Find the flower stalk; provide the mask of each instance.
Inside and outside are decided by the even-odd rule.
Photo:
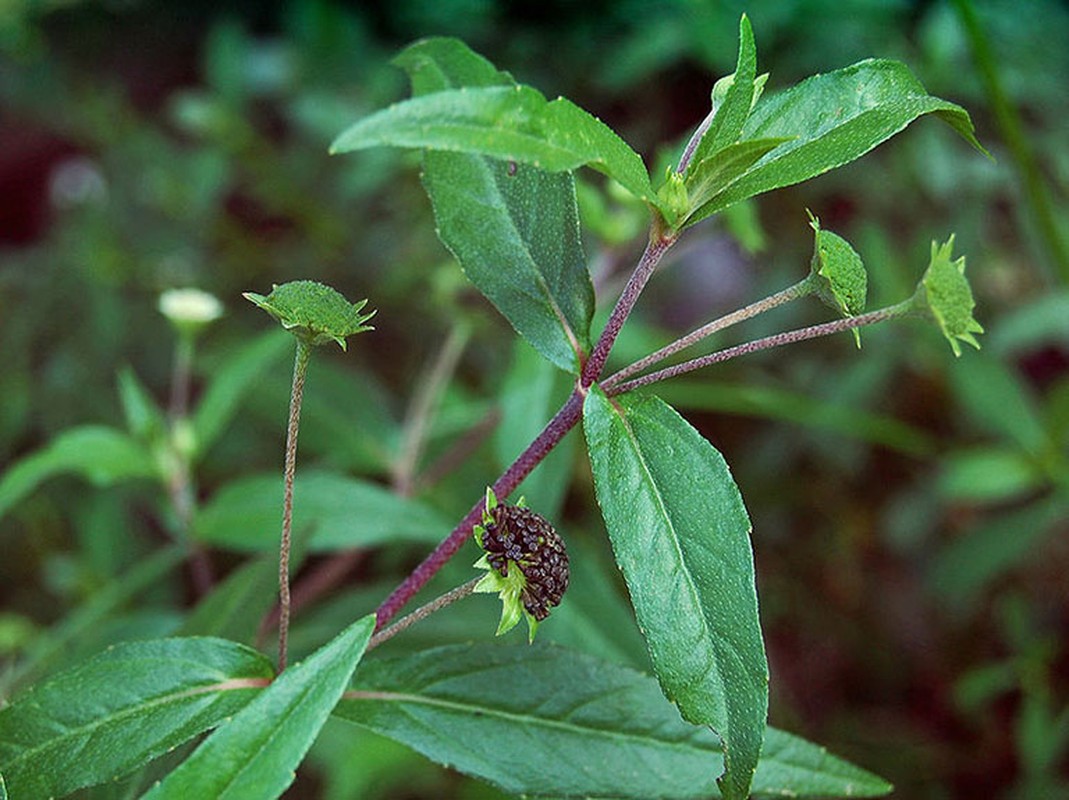
[[[284,469],[284,487],[283,516],[279,555],[279,589],[280,595],[278,672],[285,671],[287,660],[288,634],[291,607],[290,586],[290,557],[292,546],[293,495],[300,416],[305,380],[311,353],[311,345],[299,338],[297,343],[288,419]]]

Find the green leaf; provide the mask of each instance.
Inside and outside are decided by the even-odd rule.
[[[718,795],[714,778],[723,761],[719,742],[707,729],[686,725],[659,692],[656,681],[642,673],[563,648],[469,644],[438,648],[405,657],[364,662],[334,714],[409,746],[433,760],[492,783],[512,795],[599,798],[705,798]],[[782,732],[768,729],[766,746],[752,786],[755,794],[793,796],[879,796],[891,790],[883,780],[828,754],[824,749]]]
[[[304,470],[296,476],[294,495],[294,530],[298,536],[311,532],[310,549],[317,552],[356,547],[369,547],[399,543],[437,543],[448,533],[452,523],[416,500],[399,496],[376,484],[326,471]],[[239,479],[226,485],[200,510],[194,523],[194,536],[202,541],[238,550],[253,552],[276,549],[281,528],[283,491],[282,478],[277,475],[259,475]]]
[[[865,310],[867,295],[867,274],[860,257],[847,240],[830,231],[821,229],[818,218],[810,214],[810,224],[814,231],[814,251],[811,262],[811,274],[817,286],[816,294],[825,303],[845,317],[858,315]],[[855,341],[860,349],[860,332],[854,328]]]
[[[951,502],[997,503],[1004,502],[1037,490],[1045,484],[1046,478],[1038,464],[1020,451],[1003,447],[979,446],[951,453],[943,458],[938,486],[940,494]]]
[[[978,349],[980,346],[973,335],[984,331],[972,315],[975,304],[969,283],[965,277],[965,256],[951,261],[954,235],[944,245],[932,243],[930,264],[917,289],[914,299],[914,307],[925,311],[934,319],[957,356],[961,356],[960,339]]]
[[[514,81],[508,73],[497,70],[491,62],[473,51],[463,41],[448,37],[431,37],[419,41],[405,48],[393,59],[393,63],[405,70],[411,82],[414,97],[462,87],[482,87],[514,85]]]
[[[156,465],[151,455],[143,445],[125,433],[106,426],[91,425],[67,429],[61,433],[45,447],[22,458],[9,467],[0,479],[0,519],[4,516],[13,506],[35,490],[44,481],[63,474],[72,474],[82,478],[99,487],[107,487],[130,479],[156,477],[157,473]]]
[[[119,644],[77,667],[37,686],[0,711],[0,764],[13,795],[21,800],[57,797],[79,788],[115,779],[218,723],[247,705],[261,683],[272,676],[272,666],[261,654],[235,643],[209,638],[191,638]]]
[[[584,424],[597,494],[618,565],[623,574],[662,689],[690,723],[710,725],[720,736],[725,748],[725,773],[718,783],[727,798],[745,798],[762,746],[768,704],[768,671],[759,622],[748,516],[737,488],[720,453],[671,408],[655,397],[621,397],[612,402],[596,388],[588,394],[584,408]]]
[[[305,660],[288,668],[239,713],[205,740],[184,763],[143,797],[158,800],[166,798],[205,798],[263,800],[280,796],[295,778],[295,771],[339,699],[364,651],[374,628],[375,615],[369,615],[356,622]]]
[[[986,587],[1039,551],[1047,538],[1058,535],[1059,526],[1069,515],[1069,497],[1063,492],[1023,506],[976,527],[947,543],[930,562],[928,577],[932,592],[944,601],[965,610],[976,607],[976,596]]]
[[[433,204],[439,237],[454,255],[469,278],[513,325],[542,355],[561,368],[576,374],[589,347],[589,331],[594,303],[594,293],[581,243],[574,180],[570,173],[550,173],[529,166],[462,154],[427,152],[424,157],[423,183]]]
[[[118,382],[119,392],[128,429],[133,436],[142,441],[151,443],[158,439],[166,429],[167,423],[164,414],[131,368],[123,367],[118,374]]]
[[[273,554],[251,561],[235,571],[198,603],[177,633],[180,636],[212,636],[250,644],[256,637],[261,619],[275,603],[278,583],[278,556]]]
[[[198,455],[204,456],[235,416],[245,396],[257,386],[263,373],[280,361],[283,355],[292,353],[293,344],[291,338],[276,330],[272,330],[237,349],[221,363],[215,371],[193,415],[196,448]]]
[[[0,773],[0,800],[8,800],[8,795],[6,786],[6,782],[2,773]]]
[[[687,170],[686,181],[689,207],[679,225],[689,225],[709,215],[704,210],[713,200],[747,172],[754,164],[768,153],[788,140],[781,137],[749,140],[728,145],[695,163]]]
[[[747,17],[744,13],[740,18],[739,33],[739,48],[736,68],[722,102],[716,110],[710,126],[695,151],[694,165],[738,141],[743,126],[751,111],[755,92],[756,64],[756,48],[752,28]]]
[[[426,152],[423,163],[423,182],[435,210],[439,236],[456,258],[469,278],[532,345],[555,365],[577,374],[589,344],[589,331],[595,298],[581,243],[574,177],[569,173],[551,173],[528,166],[468,153]],[[510,77],[454,39],[430,39],[407,48],[396,61],[409,72],[416,96],[467,86],[513,85]]]
[[[895,61],[870,59],[830,73],[815,75],[784,91],[761,100],[743,126],[742,140],[778,138],[790,139],[759,162],[745,175],[704,206],[701,216],[690,219],[692,223],[743,199],[778,188],[801,182],[853,161],[903,129],[920,116],[932,114],[946,122],[979,150],[986,153],[974,137],[972,123],[967,112],[958,105],[930,95],[904,64]]]
[[[333,141],[331,153],[342,153],[379,146],[440,150],[477,154],[530,165],[550,172],[569,171],[585,165],[613,178],[635,196],[656,207],[658,203],[641,157],[601,121],[563,97],[550,102],[538,91],[526,85],[465,87],[431,93],[394,104],[357,122]]]
[[[157,583],[169,572],[184,561],[186,554],[185,548],[172,546],[163,549],[138,564],[94,594],[80,607],[37,639],[27,652],[24,660],[14,669],[0,677],[0,695],[6,695],[10,689],[48,669],[57,659],[93,633],[130,600]]]
[[[333,340],[345,351],[348,336],[371,330],[371,326],[364,325],[376,312],[362,313],[367,299],[352,303],[333,288],[317,282],[308,280],[298,280],[275,286],[267,297],[251,292],[244,292],[243,296],[280,322],[283,328],[310,345],[321,345]]]

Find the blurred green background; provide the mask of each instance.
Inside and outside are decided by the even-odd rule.
[[[155,306],[163,289],[194,285],[223,299],[227,313],[199,342],[193,401],[271,324],[239,295],[300,277],[320,280],[379,309],[374,332],[312,364],[301,449],[302,464],[354,475],[412,493],[445,518],[456,520],[554,409],[532,420],[531,395],[560,392],[560,380],[510,343],[509,328],[470,287],[435,236],[433,219],[419,183],[417,154],[381,150],[330,158],[329,142],[358,117],[406,95],[405,81],[388,60],[403,45],[425,35],[454,35],[548,96],[565,95],[610,123],[660,172],[669,152],[706,113],[711,82],[733,69],[738,14],[750,14],[769,91],[870,56],[903,59],[933,93],[966,106],[995,161],[986,161],[936,122],[923,121],[850,167],[748,204],[687,233],[618,344],[620,364],[700,323],[794,282],[806,272],[812,246],[805,208],[855,245],[870,270],[870,307],[903,300],[926,265],[930,243],[955,231],[977,297],[984,349],[955,359],[937,333],[909,322],[865,331],[860,353],[849,335],[754,356],[657,387],[721,448],[732,466],[753,518],[760,598],[772,672],[771,723],[816,741],[895,782],[902,798],[1069,798],[1069,137],[1069,6],[1053,2],[758,1],[494,2],[490,0],[395,0],[387,4],[194,2],[5,0],[0,11],[0,465],[10,465],[76,424],[124,425],[116,375],[128,367],[162,406],[169,394],[175,336]],[[49,628],[165,543],[170,522],[166,494],[149,480],[102,488],[62,475],[21,498],[0,520],[0,658],[10,664],[49,636]],[[434,767],[396,746],[339,724],[320,740],[291,797],[497,797],[493,791]],[[196,472],[197,502],[208,505],[231,481],[280,468],[290,370],[285,349],[279,347]],[[539,488],[581,560],[595,576],[574,602],[598,625],[619,609],[585,461],[570,439]],[[294,631],[295,646],[311,647],[375,604],[426,548],[401,545],[353,555]],[[583,174],[584,240],[602,306],[610,302],[643,245],[642,212]],[[177,630],[198,592],[177,572],[132,607],[117,606],[80,636],[71,659],[115,640]],[[413,645],[490,633],[493,608],[446,614]],[[717,341],[735,342],[825,318],[817,306],[778,310]],[[433,413],[411,471],[412,401],[423,393]],[[642,649],[625,636],[598,646],[641,665]],[[210,557],[219,575],[242,562],[236,551],[217,546]],[[565,617],[549,638],[585,640]],[[434,363],[450,378],[427,396]],[[306,570],[338,562],[317,552]]]

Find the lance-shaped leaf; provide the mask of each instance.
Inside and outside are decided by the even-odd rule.
[[[728,145],[692,165],[688,171],[685,182],[688,208],[679,225],[690,224],[706,217],[705,208],[751,168],[758,161],[768,153],[788,140],[780,138],[749,140]]]
[[[408,745],[431,759],[487,781],[516,795],[647,800],[654,798],[707,798],[718,794],[714,778],[723,764],[720,743],[707,729],[686,724],[659,691],[656,680],[646,674],[563,648],[471,644],[443,647],[405,657],[365,662],[356,673],[351,689],[338,704],[334,714]],[[828,754],[823,748],[770,728],[752,788],[754,794],[784,796],[876,796],[888,793],[890,786],[879,778]]]
[[[742,130],[742,140],[779,138],[790,139],[768,154],[745,174],[704,206],[701,214],[691,218],[691,223],[748,197],[806,180],[853,161],[903,129],[920,116],[932,114],[946,122],[975,147],[985,152],[973,135],[973,125],[967,112],[958,105],[930,95],[905,65],[895,61],[870,59],[830,73],[815,75],[780,93],[763,99],[751,113]]]
[[[273,673],[271,664],[263,655],[236,643],[210,638],[183,638],[121,644],[23,694],[0,712],[0,765],[13,795],[23,800],[54,797],[119,777],[238,712],[251,700]]]
[[[430,151],[424,154],[423,181],[434,208],[440,238],[458,260],[467,275],[513,325],[544,357],[563,369],[577,373],[589,345],[589,329],[595,298],[581,244],[574,179],[570,172],[549,172],[516,161],[508,162],[471,152]],[[433,96],[462,87],[514,87],[513,79],[454,39],[428,39],[405,49],[395,61],[408,72],[416,97]]]
[[[550,102],[538,91],[526,85],[469,87],[436,92],[402,101],[361,120],[342,133],[331,146],[332,154],[379,146],[388,146],[465,152],[529,164],[550,171],[569,171],[586,165],[607,175],[644,201],[657,205],[642,158],[603,122],[563,97]]]
[[[584,407],[584,423],[597,494],[617,562],[623,574],[662,689],[689,722],[711,726],[722,738],[725,755],[721,789],[727,798],[746,798],[762,745],[768,703],[768,672],[758,616],[749,520],[739,492],[720,453],[672,409],[657,398],[621,397],[612,402],[596,388],[589,393]]]
[[[694,160],[696,164],[737,141],[751,109],[755,92],[756,66],[756,48],[752,28],[747,17],[744,13],[740,19],[739,48],[736,68],[726,92],[695,152]],[[714,103],[718,97],[714,94]]]
[[[286,670],[239,713],[209,736],[182,765],[143,797],[155,800],[166,798],[202,798],[262,800],[279,797],[295,778],[295,771],[340,697],[364,651],[374,627],[374,615],[369,615],[352,624],[332,641],[301,662]]]
[[[423,183],[433,203],[439,236],[460,263],[466,274],[530,344],[555,365],[576,375],[589,348],[589,329],[594,303],[594,294],[581,244],[574,181],[572,173],[550,173],[534,167],[463,154],[429,152],[424,155]]]

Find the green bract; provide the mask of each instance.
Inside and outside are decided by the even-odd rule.
[[[972,315],[975,303],[969,284],[964,275],[965,267],[965,256],[951,260],[954,238],[953,234],[945,244],[932,243],[930,264],[918,287],[913,299],[914,308],[928,313],[936,322],[957,356],[962,355],[958,339],[979,349],[979,345],[973,334],[983,332],[983,328]]]
[[[845,317],[855,316],[865,310],[867,291],[867,275],[860,256],[846,240],[832,232],[821,229],[818,218],[810,213],[810,224],[815,233],[814,250],[811,265],[811,273],[816,283],[816,294],[825,303],[838,311]],[[855,328],[854,335],[860,348],[859,331]]]
[[[473,566],[479,569],[487,570],[487,574],[479,581],[474,590],[478,593],[497,593],[503,604],[501,617],[496,635],[500,636],[514,628],[524,614],[521,596],[526,580],[521,571],[515,569],[510,576],[504,576],[490,566],[486,552]],[[476,525],[473,530],[475,540],[481,549],[486,531],[484,526],[493,523],[492,511],[499,505],[496,496],[491,487],[487,487],[486,496],[481,525]],[[529,640],[533,641],[538,622],[528,615]]]
[[[273,286],[272,292],[267,297],[251,292],[242,293],[244,297],[278,320],[284,328],[308,345],[321,345],[333,340],[345,351],[347,336],[373,329],[363,324],[376,312],[361,313],[368,300],[351,304],[339,293],[330,287],[310,280],[301,280]]]

